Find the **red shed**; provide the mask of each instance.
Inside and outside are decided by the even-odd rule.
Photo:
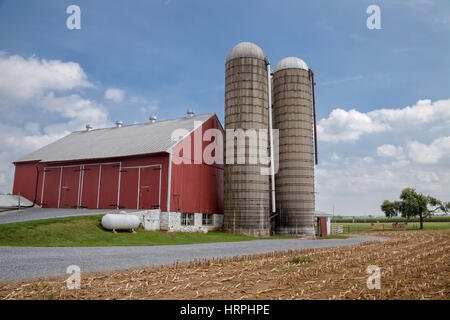
[[[316,235],[320,236],[324,236],[331,235],[331,221],[332,215],[330,214],[325,213],[321,212],[315,212],[316,224]]]
[[[218,157],[222,157],[222,143],[215,138],[210,138],[211,132],[219,132],[223,138],[223,129],[215,113],[211,113],[168,120],[109,128],[80,131],[74,132],[14,162],[15,170],[13,194],[20,194],[39,205],[49,208],[127,209],[159,209],[164,212],[211,214],[223,214],[223,159],[210,165],[197,156],[218,146]],[[212,128],[206,138],[205,132]]]

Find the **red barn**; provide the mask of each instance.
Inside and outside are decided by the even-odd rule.
[[[223,138],[223,129],[215,113],[211,113],[168,120],[109,128],[80,131],[74,132],[14,162],[15,170],[13,194],[19,194],[45,208],[127,209],[140,210],[159,209],[161,213],[160,222],[161,228],[176,229],[180,226],[221,225],[223,209],[223,159],[210,165],[197,156],[216,146],[220,152],[215,156],[222,157],[222,144],[214,134],[204,135],[208,131],[219,132]]]

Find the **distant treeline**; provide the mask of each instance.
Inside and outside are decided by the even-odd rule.
[[[380,217],[375,217],[373,218],[335,218],[330,221],[333,223],[375,223],[377,222],[381,223],[404,222],[419,222],[419,217],[415,218],[411,218],[407,219],[402,217],[394,217],[390,218]],[[433,216],[425,219],[424,218],[424,222],[450,222],[450,216]]]

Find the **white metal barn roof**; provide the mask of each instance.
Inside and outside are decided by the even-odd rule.
[[[210,113],[193,116],[173,119],[119,127],[79,131],[74,132],[21,158],[14,162],[39,161],[44,162],[63,161],[117,157],[163,152],[168,152],[179,141],[172,141],[171,137],[173,132],[178,129],[184,129],[190,132],[215,115],[215,113]]]
[[[20,202],[20,205],[25,207],[29,206],[33,206],[33,202],[30,201],[22,196],[16,195],[4,195],[0,194],[0,209],[5,209],[18,207]],[[20,197],[20,201],[19,200]]]

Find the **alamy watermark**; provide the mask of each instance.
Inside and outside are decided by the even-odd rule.
[[[194,124],[195,132],[191,135],[187,129],[177,129],[172,132],[171,136],[171,140],[175,142],[179,142],[172,150],[172,163],[177,165],[182,164],[206,164],[211,165],[215,164],[220,165],[224,164],[225,157],[225,164],[241,164],[260,165],[260,171],[261,175],[270,175],[271,158],[270,154],[269,131],[266,129],[225,129],[225,137],[223,131],[215,128],[210,128],[203,132],[201,122],[196,121]],[[274,174],[278,172],[279,164],[279,133],[278,129],[273,129],[273,156]]]
[[[366,272],[370,275],[367,280],[366,284],[368,289],[370,290],[377,289],[377,290],[381,289],[381,268],[375,265],[369,265],[366,270]]]
[[[66,273],[71,274],[67,280],[66,281],[66,285],[69,290],[78,289],[80,289],[81,285],[81,270],[79,266],[77,265],[71,265],[67,267],[66,272]]]
[[[66,21],[66,25],[69,30],[72,30],[77,29],[77,30],[81,29],[81,10],[79,6],[75,5],[69,5],[66,10],[66,13],[70,15],[67,19]]]
[[[366,21],[366,25],[369,30],[372,30],[377,29],[377,30],[381,29],[381,10],[379,6],[377,5],[371,5],[367,8],[366,13],[370,15],[367,19]]]

